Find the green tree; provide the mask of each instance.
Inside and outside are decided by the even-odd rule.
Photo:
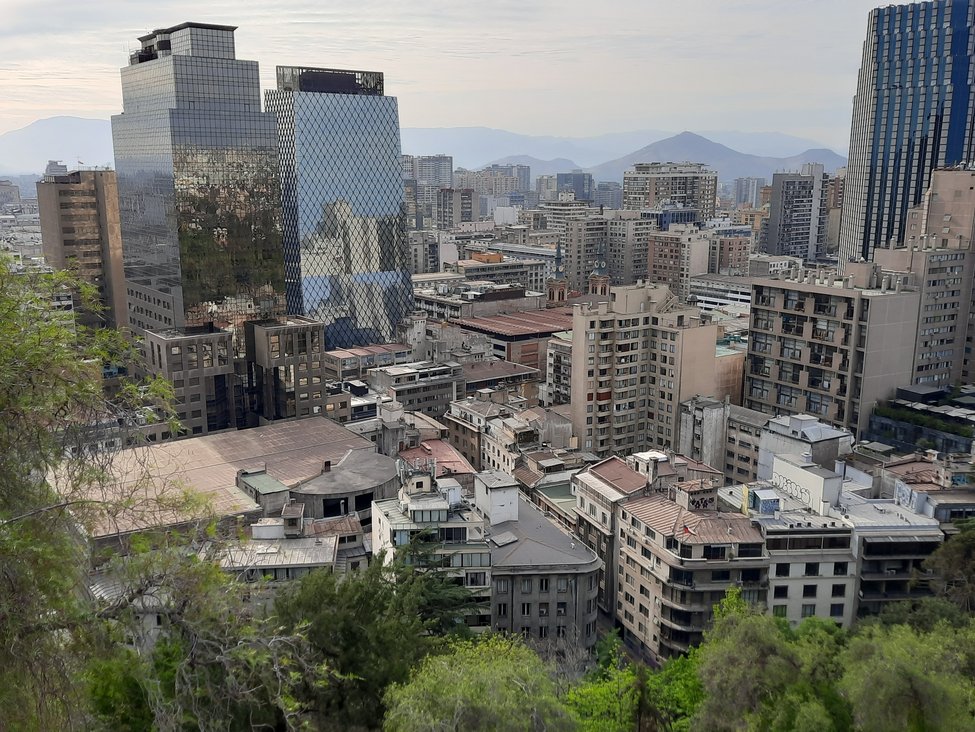
[[[448,653],[428,656],[412,673],[407,683],[393,685],[386,693],[387,711],[384,729],[399,732],[496,731],[543,730],[550,732],[574,729],[575,724],[569,712],[556,695],[553,682],[542,660],[518,639],[499,636],[489,636],[480,640],[461,640],[453,642]]]
[[[375,728],[383,721],[383,694],[390,683],[407,681],[410,670],[428,654],[443,649],[445,635],[465,635],[468,630],[463,618],[476,608],[469,591],[433,566],[431,547],[422,540],[409,544],[390,564],[379,554],[364,571],[340,578],[326,571],[313,572],[277,599],[276,610],[285,628],[303,629],[320,663],[327,665],[336,677],[318,692],[317,719],[322,728]]]
[[[953,628],[962,628],[970,621],[970,617],[955,603],[943,597],[925,597],[917,599],[887,604],[876,620],[884,625],[907,625],[919,632],[930,632],[943,622]]]
[[[111,401],[105,398],[101,378],[103,363],[131,366],[138,356],[131,344],[112,330],[82,328],[58,305],[68,293],[80,294],[94,311],[92,287],[80,284],[66,273],[45,274],[15,269],[8,260],[0,261],[0,585],[0,718],[9,729],[69,729],[85,726],[83,670],[91,657],[90,626],[100,610],[87,594],[88,552],[78,533],[122,510],[137,510],[140,506],[111,482],[112,451],[92,449],[106,423],[116,428],[136,409],[155,407],[167,412],[169,391],[160,383],[124,381]]]
[[[933,553],[924,561],[924,567],[932,573],[931,586],[936,595],[949,600],[967,614],[975,614],[975,520],[970,519],[956,523],[959,533],[950,537]]]
[[[692,648],[688,654],[667,660],[661,669],[649,675],[646,680],[647,694],[671,729],[677,732],[685,732],[692,729],[691,722],[705,700],[706,694],[700,675],[700,648]]]
[[[838,686],[851,704],[856,728],[865,732],[959,730],[975,730],[972,703],[973,687],[971,675],[964,673],[967,658],[955,642],[954,634],[944,627],[934,633],[920,634],[904,625],[885,627],[875,625],[864,628],[862,632],[852,638],[842,658],[844,672]]]

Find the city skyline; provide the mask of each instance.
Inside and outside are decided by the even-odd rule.
[[[114,1],[42,15],[18,0],[6,12],[0,36],[6,51],[0,70],[11,79],[5,109],[0,112],[0,133],[23,127],[36,119],[63,114],[104,119],[120,109],[117,71],[131,49],[131,39],[175,19],[238,24],[238,45],[244,55],[261,63],[263,89],[273,88],[273,66],[305,59],[327,67],[384,69],[389,93],[400,97],[403,127],[488,126],[532,134],[580,136],[645,129],[708,129],[733,118],[735,128],[747,132],[775,131],[806,137],[842,151],[846,147],[867,15],[876,2],[777,3],[755,0],[730,8],[698,0],[680,4],[622,2],[598,11],[578,3],[496,4],[482,7],[436,4],[407,10],[383,0],[351,8],[320,8],[295,0],[284,8],[260,9],[217,2],[203,8],[180,1],[159,3],[149,15],[143,7]],[[628,104],[606,117],[620,95],[628,95]]]

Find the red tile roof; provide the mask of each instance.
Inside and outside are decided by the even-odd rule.
[[[625,494],[629,494],[642,489],[647,485],[646,477],[629,467],[625,461],[615,455],[589,467],[589,471],[620,492]]]

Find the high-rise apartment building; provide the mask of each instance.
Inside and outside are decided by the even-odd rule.
[[[794,256],[810,262],[825,254],[828,217],[828,212],[826,192],[828,179],[821,164],[804,164],[800,173],[775,173],[773,177],[768,224],[762,230],[761,250],[769,254]]]
[[[412,309],[412,290],[409,271],[409,247],[405,231],[397,98],[384,95],[383,73],[300,67],[277,67],[277,89],[265,93],[267,110],[276,116],[280,141],[285,260],[289,311],[325,321],[328,347],[345,347],[394,340],[396,324]]]
[[[690,294],[690,283],[693,276],[707,273],[709,269],[711,239],[709,234],[690,224],[673,225],[666,231],[658,231],[649,235],[647,275],[649,281],[669,286],[670,290],[682,300],[686,302]]]
[[[699,393],[721,398],[725,395],[718,393],[716,347],[718,326],[703,324],[698,308],[682,306],[665,285],[646,284],[612,288],[606,302],[574,306],[572,336],[571,414],[574,434],[579,437],[581,449],[602,456],[652,449],[674,448],[677,444],[681,402]]]
[[[972,124],[975,102],[972,86],[975,48],[971,43],[975,6],[968,0],[940,0],[876,8],[869,13],[857,89],[854,99],[849,158],[839,242],[840,262],[870,260],[875,247],[903,240],[906,211],[921,201],[933,169],[975,160],[975,136]]]
[[[415,179],[419,185],[429,185],[439,187],[451,187],[453,177],[453,156],[442,154],[422,156],[402,155],[401,160],[403,177]]]
[[[623,208],[632,210],[657,209],[668,203],[675,204],[695,209],[699,212],[700,220],[708,220],[714,217],[717,192],[717,174],[709,170],[706,165],[699,163],[638,163],[624,173],[623,186]]]
[[[437,194],[437,229],[449,231],[462,223],[480,221],[480,209],[481,197],[474,189],[440,188]]]
[[[758,208],[762,189],[768,183],[764,177],[741,177],[734,180],[734,203],[736,208]]]
[[[593,204],[609,210],[613,210],[622,209],[622,185],[617,182],[604,182],[597,183],[593,193]]]
[[[43,250],[46,262],[58,270],[70,269],[80,280],[97,288],[102,313],[96,314],[75,309],[80,321],[89,326],[107,325],[114,328],[128,324],[126,291],[122,263],[122,250],[116,173],[111,170],[87,170],[47,176],[37,184],[37,191]]]
[[[558,199],[558,188],[556,175],[540,175],[536,177],[535,189],[540,201],[553,201]]]
[[[594,191],[593,180],[591,174],[580,171],[575,171],[568,173],[558,173],[556,176],[556,185],[558,192],[570,192],[574,194],[575,199],[581,201],[592,202],[594,197]]]
[[[521,164],[501,165],[496,164],[486,167],[482,172],[494,175],[515,178],[517,181],[517,191],[527,191],[531,190],[531,175],[530,166]]]
[[[258,62],[235,59],[234,26],[185,23],[146,34],[121,73],[123,112],[112,119],[124,264],[129,309],[126,320],[137,333],[195,326],[239,328],[245,320],[284,312],[285,276],[281,242],[280,178],[275,117],[261,111]]]
[[[887,277],[899,280],[908,278],[920,293],[920,307],[912,384],[945,387],[972,382],[971,351],[965,343],[971,343],[973,324],[973,283],[975,279],[975,171],[957,169],[932,171],[930,186],[921,204],[908,210],[905,229],[905,239],[899,246],[875,248],[874,259]]]
[[[753,285],[744,406],[774,414],[809,414],[858,434],[866,428],[871,410],[878,401],[889,398],[897,388],[911,382],[918,325],[919,293],[901,282],[879,278],[879,268],[840,278],[834,270],[798,270],[780,278],[758,278]]]

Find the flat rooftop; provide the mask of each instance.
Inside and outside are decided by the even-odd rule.
[[[504,360],[494,359],[487,359],[479,361],[473,361],[463,364],[464,375],[468,383],[489,380],[509,378],[520,376],[532,375],[538,377],[540,373],[539,369]]]
[[[158,508],[126,511],[92,530],[94,538],[172,525],[203,517],[166,507],[184,491],[189,491],[206,500],[212,513],[218,516],[236,515],[258,510],[258,506],[236,487],[237,470],[264,467],[268,475],[290,487],[321,473],[324,461],[336,462],[350,450],[375,449],[371,441],[356,435],[341,425],[323,417],[311,417],[301,420],[281,422],[246,430],[227,432],[129,449],[121,452],[111,466],[114,482],[110,491],[143,507],[158,503],[163,504]]]
[[[553,308],[539,311],[525,311],[502,315],[454,319],[451,322],[463,328],[487,334],[512,337],[516,336],[547,335],[572,329],[573,321],[571,308]]]
[[[492,566],[496,568],[523,568],[560,566],[585,571],[597,569],[601,563],[598,557],[587,546],[564,531],[556,524],[544,516],[543,512],[519,495],[518,504],[518,520],[500,523],[490,527],[488,540],[491,548]],[[505,535],[505,543],[500,547],[491,539]]]

